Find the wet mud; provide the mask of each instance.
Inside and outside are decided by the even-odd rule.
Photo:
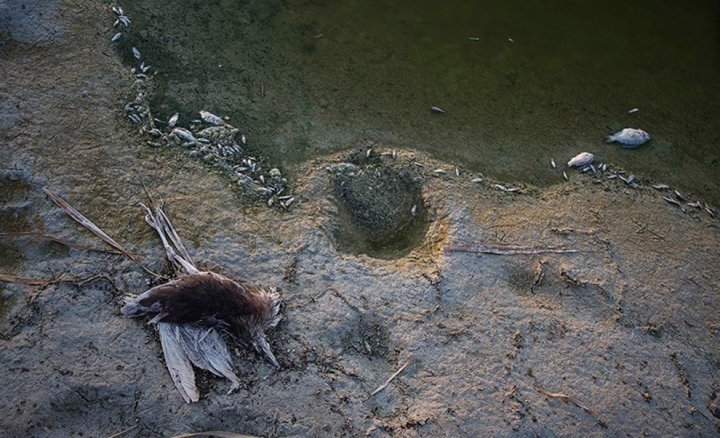
[[[226,174],[176,148],[152,148],[124,117],[123,108],[132,91],[132,77],[109,48],[108,11],[102,3],[86,1],[59,4],[53,43],[34,44],[4,36],[0,51],[0,105],[3,109],[0,200],[0,274],[49,281],[44,287],[0,282],[5,310],[0,321],[0,432],[7,436],[166,436],[199,430],[225,430],[261,436],[526,436],[711,435],[718,431],[717,399],[720,352],[718,221],[701,210],[689,208],[686,214],[667,202],[640,177],[639,187],[572,171],[568,182],[545,188],[522,186],[518,194],[498,190],[491,174],[481,183],[472,182],[476,174],[407,149],[372,165],[380,169],[416,169],[412,177],[420,189],[425,226],[417,242],[392,258],[375,257],[361,251],[345,251],[336,234],[348,217],[328,167],[347,160],[347,151],[299,164],[292,169],[296,203],[286,212],[242,196]],[[100,242],[69,219],[41,193],[49,185],[156,272],[168,272],[161,245],[143,219],[139,203],[144,197],[141,181],[162,200],[198,265],[234,277],[281,287],[284,319],[268,336],[281,367],[276,370],[251,351],[237,350],[234,363],[242,384],[239,391],[226,395],[227,383],[209,375],[200,375],[201,402],[187,406],[177,393],[164,365],[156,334],[141,321],[121,318],[122,297],[146,290],[153,278],[123,256],[78,247],[101,247]],[[563,254],[495,255],[448,251],[447,244],[481,244],[574,248],[580,252]],[[394,203],[405,214],[418,193],[412,190]],[[28,231],[61,238],[74,246],[17,233]],[[382,391],[370,395],[404,365],[408,364]],[[378,155],[392,150],[376,145]]]

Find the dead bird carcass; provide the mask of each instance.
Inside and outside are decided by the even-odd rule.
[[[133,299],[129,299],[122,309],[122,314],[127,317],[155,314],[150,323],[155,325],[158,330],[167,367],[178,390],[187,403],[199,401],[199,397],[192,365],[228,379],[232,384],[230,392],[239,387],[240,382],[233,370],[232,360],[223,336],[247,346],[251,346],[275,366],[279,366],[266,339],[266,331],[278,324],[281,318],[279,311],[280,305],[275,291],[266,287],[235,281],[217,273],[200,271],[195,266],[161,206],[151,205],[151,209],[144,206],[147,211],[146,221],[157,231],[163,243],[168,258],[181,274],[177,279],[152,288]]]

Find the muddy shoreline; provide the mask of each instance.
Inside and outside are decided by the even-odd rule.
[[[290,169],[298,201],[288,213],[239,196],[236,184],[224,174],[176,149],[152,149],[127,120],[122,110],[132,92],[132,79],[110,46],[109,10],[98,1],[59,2],[53,13],[41,16],[54,25],[30,42],[3,34],[0,57],[2,119],[0,125],[2,174],[0,200],[2,233],[41,232],[91,247],[100,243],[73,223],[40,192],[49,185],[156,271],[168,271],[161,247],[141,217],[142,181],[165,200],[169,213],[199,264],[227,275],[281,287],[284,320],[268,337],[282,367],[277,371],[251,352],[238,351],[234,362],[243,385],[237,393],[226,395],[226,382],[203,374],[200,403],[187,406],[175,391],[154,333],[140,321],[120,318],[122,295],[142,292],[152,280],[140,268],[116,255],[75,249],[41,239],[0,236],[0,272],[27,278],[70,276],[73,280],[38,288],[0,282],[6,310],[1,322],[0,377],[0,431],[7,436],[106,436],[126,430],[124,436],[166,436],[199,430],[227,430],[261,436],[524,436],[711,435],[719,430],[715,395],[720,386],[719,223],[701,212],[682,213],[649,187],[634,189],[618,181],[595,183],[590,176],[569,172],[570,182],[546,188],[523,186],[521,194],[498,191],[490,174],[481,185],[450,165],[414,151],[397,151],[396,162],[416,167],[428,223],[424,237],[408,252],[391,260],[339,251],[336,237],[343,220],[326,167],[345,160],[346,153],[319,158]],[[461,243],[570,246],[581,253],[501,256],[446,252],[444,246]],[[369,395],[409,360],[410,364],[380,394]],[[567,402],[547,394],[561,393],[578,402]]]

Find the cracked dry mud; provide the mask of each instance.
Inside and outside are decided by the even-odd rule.
[[[525,188],[524,194],[509,194],[453,176],[438,178],[418,168],[429,226],[422,242],[403,257],[388,260],[339,252],[334,241],[340,217],[325,167],[342,156],[323,157],[293,168],[299,203],[287,214],[245,201],[222,175],[176,151],[149,149],[121,116],[130,78],[110,49],[105,7],[97,1],[59,2],[52,18],[58,31],[33,43],[5,37],[0,47],[2,171],[0,233],[39,232],[91,246],[101,245],[42,196],[41,186],[49,185],[158,272],[167,268],[159,243],[141,217],[142,181],[166,201],[167,209],[199,264],[230,276],[282,287],[284,320],[268,337],[282,367],[277,371],[251,352],[239,350],[234,361],[243,386],[228,396],[225,381],[201,374],[201,402],[187,406],[176,392],[165,368],[156,335],[140,321],[119,316],[122,295],[144,291],[151,277],[118,255],[78,250],[31,236],[0,236],[0,272],[28,278],[72,277],[77,280],[37,288],[3,283],[2,347],[0,351],[0,432],[5,436],[105,436],[126,430],[124,436],[165,436],[198,430],[226,430],[262,436],[526,436],[709,435],[716,432],[720,315],[717,294],[720,283],[718,223],[705,216],[682,214],[649,189],[634,190],[612,180],[596,186],[589,177],[573,174],[570,182],[545,189]],[[580,253],[502,256],[444,252],[445,243],[563,245],[581,249]],[[426,169],[451,168],[412,151],[399,151],[399,162],[423,162]],[[369,395],[409,359],[413,362],[376,396]],[[563,394],[581,405],[550,395]]]

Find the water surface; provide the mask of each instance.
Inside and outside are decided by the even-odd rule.
[[[550,157],[561,163],[580,151],[588,151],[653,181],[674,184],[716,202],[720,201],[720,183],[714,172],[720,158],[720,57],[719,21],[712,1],[660,2],[650,0],[586,2],[565,0],[537,1],[327,1],[184,1],[177,7],[158,0],[126,1],[135,31],[129,42],[138,46],[158,72],[153,105],[158,116],[167,117],[179,109],[187,123],[199,108],[230,116],[235,125],[241,127],[258,153],[285,167],[324,153],[375,142],[381,147],[420,149],[456,164],[506,180],[544,185],[562,181],[559,172],[550,170]],[[654,137],[651,143],[633,151],[602,143],[603,136],[627,126],[645,129]],[[430,106],[443,107],[445,114],[431,113]]]

